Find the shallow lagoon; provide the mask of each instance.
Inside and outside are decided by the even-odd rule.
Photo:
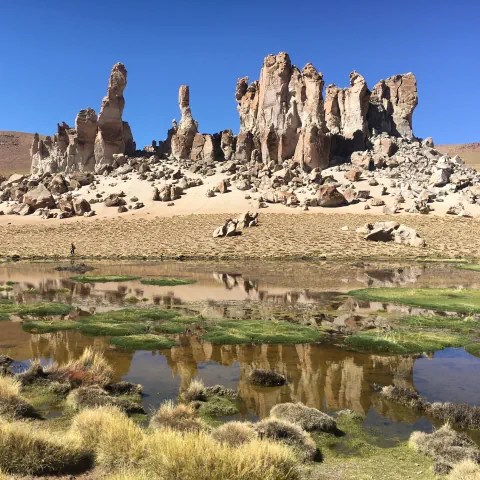
[[[348,408],[366,415],[365,424],[379,429],[388,438],[407,438],[411,430],[431,430],[432,424],[417,413],[382,400],[371,388],[374,383],[385,385],[394,384],[415,388],[430,401],[466,402],[473,405],[480,404],[480,360],[461,349],[450,348],[425,356],[401,356],[358,353],[342,349],[342,334],[366,328],[371,322],[409,314],[430,313],[426,310],[403,305],[355,300],[345,293],[356,288],[393,286],[424,287],[480,287],[480,273],[459,269],[447,264],[414,264],[406,266],[379,263],[361,264],[283,262],[251,263],[113,262],[92,263],[92,275],[129,275],[143,278],[168,277],[197,280],[194,284],[169,287],[142,284],[139,280],[114,283],[80,283],[71,280],[72,272],[55,272],[56,263],[17,263],[0,264],[0,285],[15,282],[11,290],[2,291],[1,296],[21,302],[53,301],[73,304],[76,316],[128,307],[131,297],[139,300],[136,306],[180,307],[199,313],[208,318],[287,320],[307,325],[328,326],[330,331],[320,343],[301,345],[213,345],[193,335],[176,335],[176,346],[164,351],[125,351],[111,348],[106,337],[87,337],[74,330],[43,334],[30,334],[24,331],[18,318],[1,322],[0,354],[8,354],[17,361],[16,367],[20,370],[33,358],[40,358],[43,363],[66,361],[81,354],[85,347],[91,345],[103,350],[115,369],[117,378],[143,384],[145,394],[143,405],[149,412],[166,399],[174,398],[197,376],[208,385],[219,384],[239,390],[243,401],[239,418],[265,417],[276,403],[295,401],[330,412]],[[250,385],[246,380],[251,367],[275,370],[286,375],[289,384],[276,388],[263,388]]]

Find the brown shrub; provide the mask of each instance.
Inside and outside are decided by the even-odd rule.
[[[279,386],[286,385],[287,381],[285,376],[279,373],[273,371],[260,369],[253,369],[250,374],[248,378],[249,383],[254,385],[265,386]]]
[[[172,401],[165,401],[160,407],[150,420],[150,427],[158,429],[163,429],[167,428],[181,432],[190,431],[196,432],[207,429],[207,425],[200,419],[196,417],[196,413],[193,406],[182,404],[175,405]]]

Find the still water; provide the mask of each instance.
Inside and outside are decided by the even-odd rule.
[[[355,300],[345,294],[351,289],[375,286],[447,287],[451,286],[480,287],[480,273],[459,270],[447,265],[336,264],[288,263],[222,263],[140,262],[133,263],[96,262],[92,275],[122,274],[145,278],[161,276],[196,279],[196,284],[173,287],[144,286],[138,281],[115,283],[80,284],[71,280],[72,273],[55,271],[56,263],[19,263],[0,264],[0,286],[9,281],[17,282],[11,291],[2,292],[2,298],[11,298],[19,302],[58,301],[75,305],[77,315],[127,307],[125,300],[134,296],[143,301],[137,305],[181,306],[208,317],[242,319],[284,319],[305,324],[329,325],[336,333],[322,343],[290,346],[274,345],[217,346],[203,341],[194,336],[178,335],[176,346],[164,351],[124,351],[112,349],[105,337],[90,338],[73,331],[39,335],[24,332],[18,319],[0,322],[0,354],[7,354],[16,360],[16,369],[25,368],[31,359],[38,358],[44,363],[63,362],[80,355],[87,345],[103,350],[115,370],[116,378],[142,384],[144,388],[144,406],[149,412],[166,399],[174,398],[195,378],[202,378],[207,386],[219,384],[239,390],[242,400],[241,418],[265,417],[276,403],[295,401],[329,412],[348,408],[366,416],[365,423],[392,437],[406,438],[413,429],[429,430],[433,427],[429,420],[408,409],[386,402],[373,392],[372,384],[395,384],[416,389],[430,401],[466,402],[475,405],[480,404],[480,360],[461,349],[447,349],[426,357],[377,355],[350,352],[340,348],[341,334],[379,324],[397,315],[430,312],[412,307]],[[252,387],[246,380],[251,368],[263,368],[277,371],[287,376],[288,384],[277,388]],[[27,293],[30,288],[39,293]]]

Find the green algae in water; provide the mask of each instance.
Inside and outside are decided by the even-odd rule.
[[[447,347],[461,347],[466,345],[471,342],[469,337],[446,333],[440,333],[424,331],[407,331],[399,330],[390,332],[372,332],[368,331],[359,333],[345,338],[344,343],[350,349],[363,352],[380,353],[409,354],[416,354],[441,350]]]
[[[365,300],[381,302],[388,302],[399,303],[431,309],[446,311],[452,311],[468,313],[480,312],[480,289],[453,288],[369,288],[350,291],[349,295]]]
[[[162,336],[150,334],[144,334],[142,335],[136,335],[120,337],[114,337],[110,339],[110,344],[123,349],[138,350],[158,350],[170,348],[175,345],[174,341],[168,338]]]
[[[263,343],[268,344],[296,344],[311,343],[321,340],[323,333],[311,328],[295,324],[281,321],[276,322],[272,321],[247,320],[233,321],[229,320],[218,322],[217,324],[205,327],[207,333],[202,336],[203,339],[214,344],[259,344]]]
[[[190,279],[186,279],[164,278],[158,278],[156,279],[147,279],[141,280],[141,283],[145,285],[168,286],[178,286],[192,284],[196,283],[196,280]]]
[[[77,276],[71,277],[71,280],[83,283],[98,283],[117,282],[121,282],[138,280],[142,277],[136,276],[130,276],[112,275],[107,276]]]

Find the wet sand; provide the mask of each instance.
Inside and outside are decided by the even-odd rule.
[[[234,237],[214,239],[211,232],[225,222],[226,214],[162,216],[147,215],[137,218],[133,216],[107,219],[97,217],[75,221],[57,221],[43,220],[33,223],[7,222],[8,217],[3,217],[0,223],[0,257],[17,255],[23,258],[52,258],[68,256],[71,242],[75,242],[78,256],[105,258],[137,258],[145,256],[149,258],[234,259],[277,259],[281,258],[336,259],[366,259],[370,258],[389,259],[444,258],[475,258],[480,256],[480,221],[476,219],[414,215],[328,214],[275,214],[260,212],[260,226],[246,230],[240,235]],[[368,242],[354,230],[366,223],[394,220],[415,228],[428,244],[425,249],[386,243]],[[349,231],[341,230],[346,225]]]

